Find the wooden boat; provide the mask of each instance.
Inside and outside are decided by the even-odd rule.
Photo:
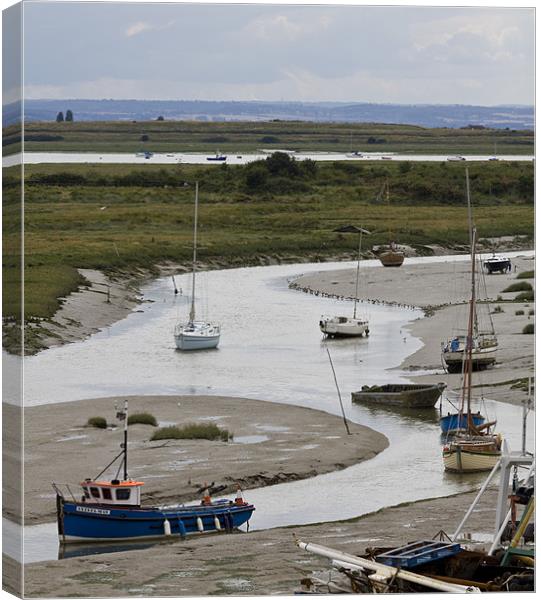
[[[353,313],[353,317],[343,316],[331,316],[321,315],[319,323],[320,329],[325,336],[332,337],[359,337],[369,335],[369,323],[367,318],[363,318],[357,317],[357,306],[359,299],[360,263],[362,240],[362,233],[369,234],[367,230],[351,225],[338,228],[334,231],[342,233],[358,233],[359,237],[357,259],[356,280]]]
[[[393,238],[390,228],[388,233],[389,237],[389,244],[378,249],[377,255],[381,263],[384,267],[399,267],[403,264],[405,257],[404,252],[399,249]],[[380,194],[386,193],[387,203],[390,204],[389,195],[389,186],[387,181],[386,181]]]
[[[111,467],[117,459],[121,459],[124,474],[121,480],[86,479],[80,484],[84,495],[77,501],[67,485],[65,494],[61,485],[52,484],[56,492],[58,532],[60,544],[97,542],[144,541],[152,539],[172,539],[193,534],[224,532],[229,533],[248,521],[255,510],[254,506],[244,501],[240,489],[235,500],[224,499],[213,501],[206,489],[202,502],[198,504],[158,507],[145,507],[141,505],[141,489],[144,483],[130,479],[127,468],[128,444],[127,430],[128,404],[126,400],[124,411],[117,414],[124,422],[124,440],[122,452],[106,468]]]
[[[178,350],[185,351],[208,349],[216,348],[219,344],[221,331],[218,324],[205,321],[196,320],[195,315],[195,291],[197,259],[197,227],[198,205],[198,183],[196,182],[195,198],[194,221],[193,259],[192,276],[191,305],[188,322],[183,323],[179,323],[175,326],[174,335],[175,343]]]
[[[364,402],[386,406],[396,406],[414,408],[433,408],[446,386],[443,382],[436,384],[388,384],[381,386],[364,387],[359,391],[352,393],[352,401],[359,402]]]
[[[466,429],[443,447],[443,463],[446,471],[456,473],[465,473],[492,470],[501,457],[502,435],[490,433],[490,427],[496,424],[495,421],[476,426],[474,422],[471,407],[473,335],[476,318],[475,312],[476,290],[476,231],[474,227],[471,234],[471,291],[467,335],[464,356],[464,372],[461,402],[457,417],[458,423],[462,423],[465,414],[466,419]]]

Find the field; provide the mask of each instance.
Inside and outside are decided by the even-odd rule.
[[[144,150],[159,152],[200,152],[213,153],[218,149],[223,152],[242,153],[255,152],[262,148],[289,149],[303,151],[347,152],[353,150],[363,151],[400,152],[414,154],[534,154],[534,131],[477,128],[459,129],[432,129],[408,125],[314,123],[276,120],[268,122],[136,121],[110,122],[32,122],[25,124],[25,151],[133,152]],[[4,149],[8,154],[18,148],[18,130],[13,126],[4,130]]]
[[[200,182],[200,261],[209,267],[263,264],[273,261],[323,260],[330,257],[354,255],[356,242],[350,235],[332,232],[337,226],[349,223],[361,225],[373,233],[364,248],[387,242],[391,238],[416,248],[420,253],[431,253],[427,245],[437,244],[453,250],[468,243],[464,164],[458,163],[415,163],[347,162],[321,163],[294,160],[281,152],[265,160],[241,166],[213,165],[75,165],[57,164],[25,165],[25,318],[29,320],[49,319],[61,304],[61,299],[82,284],[77,268],[96,268],[112,273],[130,274],[141,268],[152,274],[158,265],[168,262],[190,263],[195,180]],[[534,210],[533,202],[534,184],[532,163],[498,161],[485,163],[468,163],[475,218],[480,237],[533,236]],[[4,169],[4,317],[20,323],[19,268],[20,184],[16,168]]]

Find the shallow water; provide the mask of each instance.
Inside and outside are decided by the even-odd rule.
[[[372,459],[344,470],[306,480],[246,491],[246,498],[258,506],[250,525],[254,529],[352,518],[388,506],[429,497],[444,496],[475,487],[486,475],[455,476],[444,473],[441,461],[441,441],[437,409],[401,411],[351,404],[350,393],[365,384],[407,381],[408,374],[394,369],[422,344],[403,329],[407,323],[422,316],[421,310],[377,305],[361,305],[361,312],[370,317],[370,338],[323,341],[317,325],[321,313],[351,314],[351,303],[288,290],[286,281],[301,273],[353,266],[353,263],[326,263],[226,270],[204,273],[198,279],[198,294],[202,299],[198,307],[223,325],[220,349],[195,353],[176,352],[172,332],[177,319],[187,315],[188,297],[174,297],[170,278],[159,279],[142,289],[146,302],[125,319],[85,341],[56,348],[25,358],[25,402],[27,406],[95,397],[136,394],[202,394],[241,396],[314,408],[340,415],[340,409],[326,350],[330,349],[348,418],[385,434],[391,443],[388,449]],[[30,561],[56,557],[56,526],[48,524],[25,528],[25,559]],[[520,449],[521,408],[488,400],[484,401],[490,419],[498,418],[498,426],[513,449]],[[177,285],[188,291],[188,276],[178,276]],[[533,449],[533,424],[528,431],[528,446]],[[378,265],[377,261],[364,261],[362,270]],[[447,260],[439,257],[410,262],[433,262]],[[260,423],[261,439],[270,428]],[[243,443],[258,443],[253,438]]]

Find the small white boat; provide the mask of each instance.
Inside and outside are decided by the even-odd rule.
[[[357,307],[359,292],[359,283],[360,261],[362,241],[362,233],[369,234],[367,230],[350,225],[343,227],[339,227],[334,231],[344,233],[359,233],[359,240],[357,261],[356,280],[353,315],[352,317],[340,316],[333,316],[321,315],[319,323],[320,329],[325,336],[332,337],[359,337],[369,335],[369,324],[367,319],[357,317]]]
[[[329,316],[323,315],[320,319],[320,329],[326,336],[333,337],[353,337],[368,336],[369,332],[369,325],[368,320],[341,316]]]
[[[443,448],[443,457],[444,469],[449,472],[462,473],[491,471],[501,457],[501,445],[502,441],[501,436],[496,435],[487,437],[490,439],[456,439]]]
[[[512,267],[510,259],[502,255],[496,255],[494,252],[491,257],[487,259],[483,263],[483,265],[488,274],[493,274],[491,273],[498,272],[503,273],[510,272]]]
[[[175,328],[174,333],[175,342],[177,349],[184,351],[217,348],[220,338],[220,326],[214,323],[203,321],[197,321],[195,318],[195,294],[196,272],[197,250],[197,228],[198,206],[198,181],[196,184],[194,218],[194,238],[193,257],[191,306],[188,321],[185,323],[178,323]]]
[[[491,366],[496,362],[498,346],[498,341],[493,333],[487,334],[477,334],[472,338],[473,346],[471,353],[472,370],[482,370]],[[467,341],[467,336],[459,335],[442,343],[442,357],[446,370],[451,373],[458,373],[462,371],[466,349]]]

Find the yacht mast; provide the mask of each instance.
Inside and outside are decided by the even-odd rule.
[[[189,322],[194,322],[195,318],[195,293],[196,271],[197,249],[197,236],[198,214],[198,182],[196,182],[195,187],[195,198],[194,221],[193,248],[193,258],[192,281],[192,292],[191,305],[189,317]]]
[[[356,281],[355,292],[354,305],[353,318],[356,319],[356,312],[358,300],[359,281],[360,267],[361,252],[362,240],[362,235],[363,231],[362,226],[359,230],[359,237],[358,254],[357,258]]]

